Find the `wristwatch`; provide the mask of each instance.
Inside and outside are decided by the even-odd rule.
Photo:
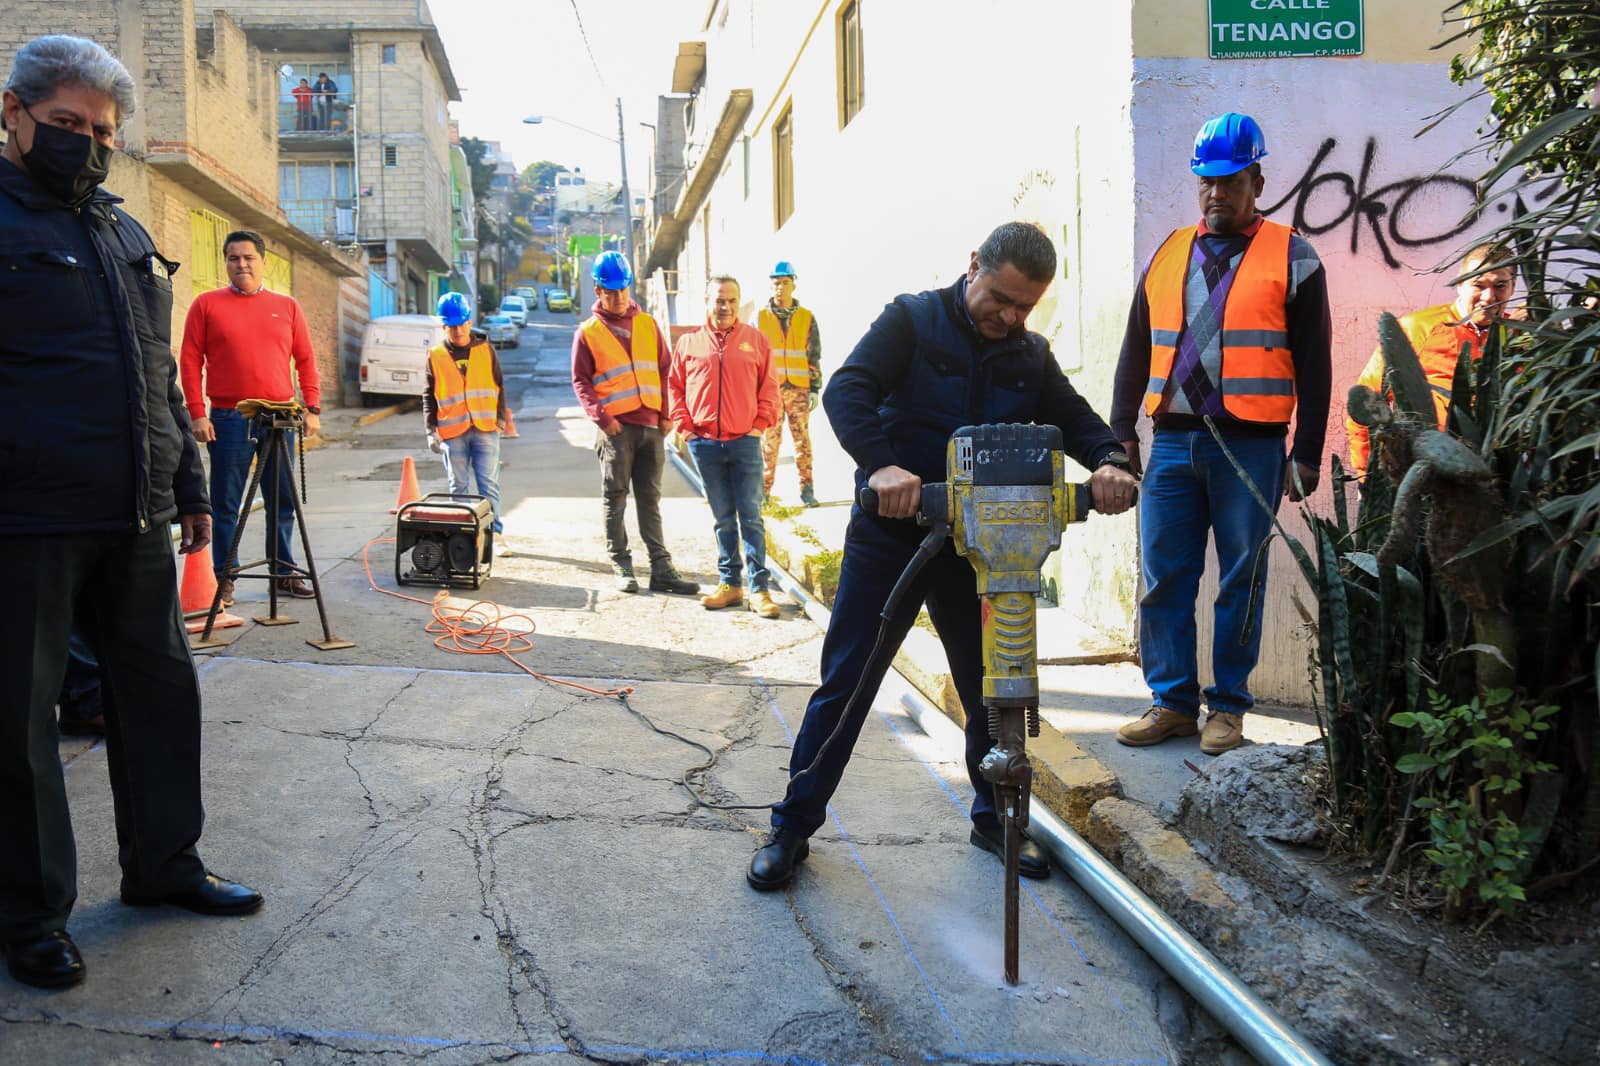
[[[305,409],[308,413],[320,416],[320,406],[308,405]]]
[[[1107,453],[1096,466],[1112,465],[1126,472],[1131,472],[1132,466],[1130,458],[1126,452],[1121,449],[1117,449]]]

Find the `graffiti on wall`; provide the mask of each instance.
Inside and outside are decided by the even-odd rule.
[[[1348,229],[1350,253],[1360,253],[1364,240],[1372,240],[1390,270],[1403,267],[1397,252],[1442,244],[1471,229],[1478,216],[1475,182],[1466,177],[1437,171],[1394,180],[1381,174],[1378,137],[1368,137],[1352,172],[1335,159],[1341,141],[1331,136],[1324,139],[1304,171],[1278,202],[1261,207],[1269,215],[1289,206],[1293,225],[1309,237]]]

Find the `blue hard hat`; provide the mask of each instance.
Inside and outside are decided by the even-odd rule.
[[[1201,128],[1196,137],[1190,168],[1196,175],[1207,177],[1225,176],[1237,173],[1267,155],[1263,130],[1251,116],[1232,112],[1227,112],[1210,119]]]
[[[790,261],[785,260],[781,260],[777,262],[770,275],[771,278],[777,278],[782,277],[795,278],[797,275]]]
[[[471,322],[472,310],[468,296],[457,292],[448,292],[441,297],[437,306],[437,313],[446,326],[456,326]]]
[[[633,279],[633,272],[625,256],[619,251],[605,251],[596,257],[592,270],[592,278],[595,284],[604,290],[621,290],[631,286]]]

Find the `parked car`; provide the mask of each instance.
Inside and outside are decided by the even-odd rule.
[[[502,347],[519,348],[519,332],[510,315],[496,313],[482,318],[482,326],[490,343]]]
[[[537,308],[538,304],[537,296],[535,291],[532,287],[526,286],[520,286],[515,290],[515,294],[524,300],[530,310]]]
[[[359,384],[363,397],[384,395],[419,396],[424,393],[429,350],[443,341],[442,320],[433,315],[410,314],[385,316],[370,320],[365,327],[359,362]]]
[[[550,289],[546,295],[546,308],[553,312],[557,311],[570,312],[573,308],[572,300],[565,290],[558,289]]]
[[[499,308],[500,313],[507,314],[518,328],[525,326],[529,308],[525,301],[520,296],[510,295],[503,298]]]

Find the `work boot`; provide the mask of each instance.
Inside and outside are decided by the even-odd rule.
[[[1050,868],[1048,859],[1038,845],[1023,835],[1019,852],[1018,869],[1020,876],[1035,879],[1049,878]],[[1005,837],[1003,825],[974,822],[968,839],[972,845],[995,855],[1004,861],[1005,847]]]
[[[315,592],[311,584],[302,578],[294,577],[276,578],[277,589],[280,594],[299,599],[311,599],[315,597]]]
[[[1198,730],[1196,718],[1164,707],[1152,706],[1140,719],[1119,729],[1116,739],[1123,745],[1137,747],[1156,745],[1172,737],[1192,737]]]
[[[742,587],[720,582],[715,591],[701,598],[702,606],[709,610],[716,610],[743,603],[743,596]]]
[[[818,506],[818,501],[815,495],[813,487],[810,483],[805,483],[801,485],[799,496],[801,502],[804,507],[810,508]]]
[[[648,585],[649,589],[654,592],[662,592],[683,595],[699,595],[700,589],[698,583],[682,578],[673,566],[669,565],[653,567]]]
[[[621,564],[613,563],[613,571],[617,590],[626,593],[635,593],[639,592],[639,586],[632,568],[630,564]]]
[[[1215,756],[1239,747],[1243,740],[1242,715],[1234,713],[1213,711],[1208,714],[1201,736],[1200,749],[1205,754]]]
[[[765,843],[753,856],[747,871],[747,882],[758,891],[770,891],[780,888],[792,879],[795,867],[809,855],[808,839],[793,830],[780,826],[772,830]]]
[[[762,618],[773,619],[780,618],[781,610],[778,604],[773,600],[769,591],[764,588],[753,592],[748,608]]]
[[[220,602],[221,606],[226,607],[233,606],[235,602],[235,582],[231,579],[223,579],[218,582],[218,590],[221,597]]]

